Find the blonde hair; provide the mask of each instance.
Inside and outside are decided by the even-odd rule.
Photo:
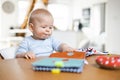
[[[49,16],[49,17],[53,18],[52,14],[47,10],[45,9],[37,9],[33,11],[30,16],[29,19],[28,23],[33,23],[35,19],[38,19],[39,17],[39,19],[43,17]]]

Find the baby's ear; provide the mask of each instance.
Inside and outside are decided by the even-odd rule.
[[[29,30],[32,31],[33,31],[33,24],[31,23],[29,23]]]

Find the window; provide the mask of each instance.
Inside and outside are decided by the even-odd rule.
[[[48,9],[52,14],[54,18],[54,23],[55,27],[59,30],[65,31],[68,30],[69,26],[70,26],[69,22],[70,20],[69,15],[70,17],[69,6],[68,5],[62,4],[49,4],[48,7]]]
[[[90,8],[85,8],[87,9],[83,9],[83,14],[82,12],[83,18],[83,26],[85,27],[89,27],[90,25]]]
[[[29,5],[29,1],[27,0],[19,0],[18,3],[18,25],[20,26],[23,22],[26,15],[26,13],[28,9]]]

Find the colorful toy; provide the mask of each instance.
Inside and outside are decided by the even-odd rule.
[[[120,56],[109,56],[105,55],[103,56],[99,56],[96,58],[96,62],[99,66],[103,68],[114,69],[120,69]]]
[[[86,56],[90,56],[94,54],[98,53],[95,49],[91,48],[81,48],[79,49],[78,50],[78,51],[82,51],[86,52]]]
[[[78,49],[78,51],[82,51],[86,53],[86,56],[90,56],[96,54],[108,54],[109,56],[108,52],[104,52],[98,51],[93,48],[82,48]]]
[[[50,71],[54,74],[58,74],[62,71],[59,69],[53,69]]]

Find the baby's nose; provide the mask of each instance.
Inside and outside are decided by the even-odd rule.
[[[45,30],[49,32],[51,30],[49,28],[45,28],[47,29]]]

